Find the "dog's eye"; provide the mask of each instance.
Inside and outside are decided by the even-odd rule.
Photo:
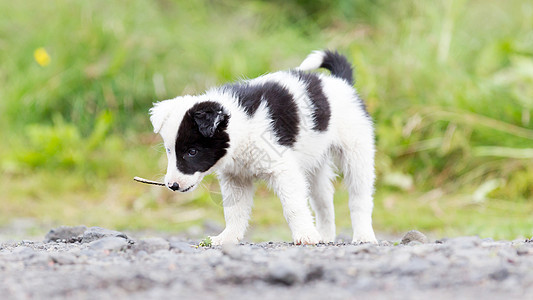
[[[189,157],[194,157],[198,152],[198,150],[194,148],[192,148],[188,150],[187,153]]]
[[[171,151],[170,152],[170,148],[166,148],[166,151],[169,155]]]

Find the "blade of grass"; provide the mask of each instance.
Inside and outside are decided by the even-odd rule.
[[[509,123],[491,118],[478,114],[463,111],[443,110],[442,108],[433,107],[422,109],[422,113],[427,117],[442,120],[451,121],[459,123],[466,123],[472,125],[479,125],[491,128],[491,129],[507,133],[516,136],[533,140],[533,130],[514,125]]]
[[[522,159],[533,159],[533,148],[512,148],[508,147],[488,146],[483,146],[481,147],[477,147],[473,149],[474,155],[479,156],[490,156],[507,158]]]

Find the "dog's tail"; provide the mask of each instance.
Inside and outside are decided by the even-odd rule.
[[[298,68],[298,70],[308,71],[320,68],[324,68],[329,70],[333,76],[346,80],[349,84],[354,85],[353,70],[351,65],[345,56],[335,51],[324,50],[326,51],[313,51],[301,64]]]

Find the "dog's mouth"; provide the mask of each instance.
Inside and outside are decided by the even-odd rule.
[[[187,192],[192,189],[197,185],[195,184],[192,185],[182,190],[179,191],[181,192]]]

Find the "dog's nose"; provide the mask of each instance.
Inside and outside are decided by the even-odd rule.
[[[169,182],[168,186],[171,190],[175,191],[179,189],[179,184],[176,182],[175,182],[171,184]]]

